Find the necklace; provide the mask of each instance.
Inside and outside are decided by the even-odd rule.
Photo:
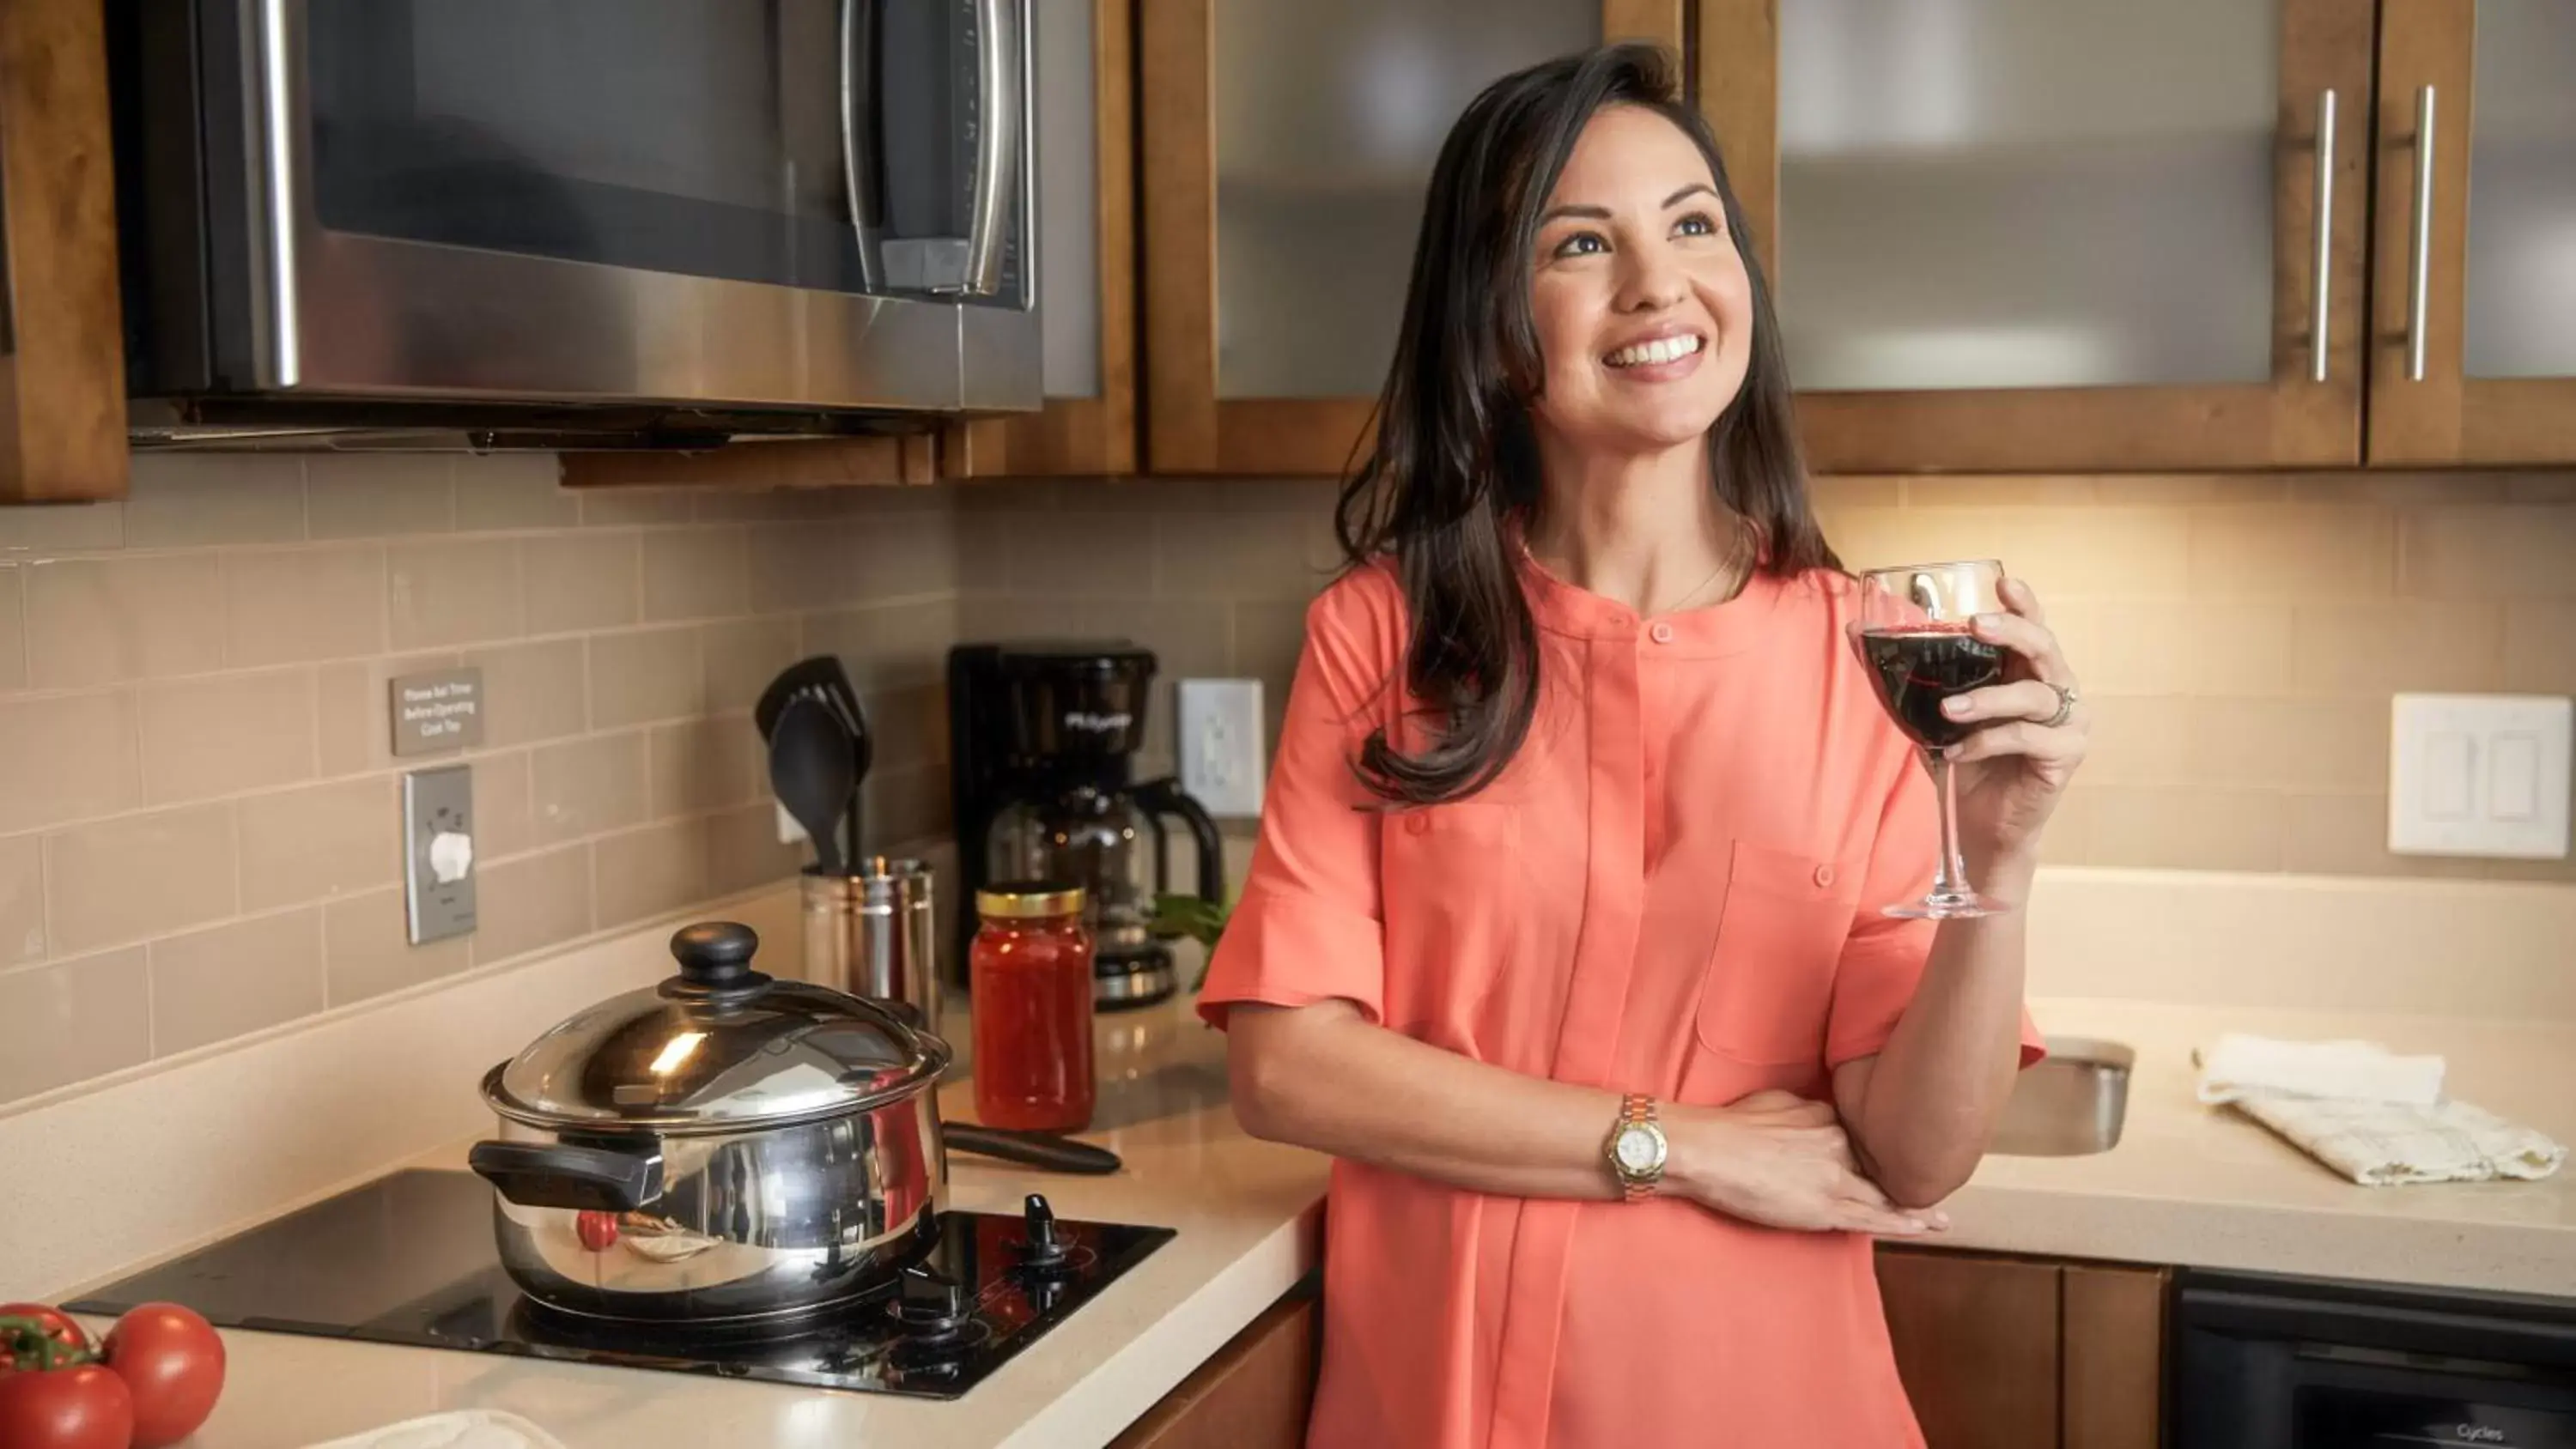
[[[1713,585],[1736,568],[1744,552],[1745,532],[1740,519],[1730,524],[1731,538],[1725,555],[1715,570],[1692,590],[1660,612],[1666,614],[1679,612],[1693,602]]]

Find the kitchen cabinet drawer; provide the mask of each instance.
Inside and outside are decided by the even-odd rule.
[[[0,503],[85,501],[123,497],[127,483],[126,419],[105,53],[101,7],[95,0],[10,0],[0,7],[0,457]]]
[[[1320,1316],[1319,1302],[1300,1292],[1274,1305],[1112,1443],[1112,1449],[1299,1449],[1304,1442],[1315,1382]]]
[[[1681,50],[1684,0],[1335,0],[1297,5],[1140,0],[1139,29],[1146,463],[1155,473],[1336,474],[1354,461],[1392,356],[1426,184],[1446,130],[1477,91],[1509,71],[1610,38],[1648,38]]]
[[[2040,471],[2354,464],[2360,460],[2373,33],[2372,0],[2203,0],[2143,7],[2120,0],[1853,0],[1699,0],[1698,85],[1774,287],[1809,460],[1816,471]]]
[[[1877,1253],[1877,1272],[1896,1362],[1930,1449],[2154,1449],[2159,1444],[2167,1270],[1883,1246]]]
[[[2559,0],[2385,0],[2379,41],[2375,271],[2369,452],[2373,464],[2496,464],[2576,462],[2576,246],[2576,18],[2576,9]]]

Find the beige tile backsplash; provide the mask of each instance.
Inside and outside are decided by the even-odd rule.
[[[775,672],[809,651],[842,654],[879,730],[866,807],[880,843],[941,833],[948,815],[942,671],[952,641],[1017,634],[1127,634],[1162,661],[1145,769],[1169,769],[1172,680],[1197,673],[1262,678],[1274,735],[1301,637],[1304,600],[1331,575],[1329,481],[1119,480],[773,494],[659,489],[566,493],[549,458],[159,456],[138,459],[133,499],[92,508],[0,509],[0,1110],[10,1100],[322,1010],[451,977],[790,875],[801,857],[780,843],[748,710]],[[2576,693],[2576,476],[2488,474],[1818,479],[1829,534],[1851,564],[1994,553],[2042,590],[2100,712],[2096,755],[2050,835],[2063,863],[2302,873],[2576,880],[2572,865],[2402,858],[2384,851],[2388,693],[2404,688]],[[486,744],[463,758],[476,769],[481,925],[466,941],[404,945],[396,764],[387,749],[386,680],[461,662],[486,672]]]
[[[0,508],[0,1112],[18,1098],[505,961],[793,874],[802,857],[779,843],[750,707],[776,672],[807,652],[839,647],[884,717],[872,829],[881,845],[946,831],[945,750],[934,684],[957,625],[957,491],[852,490],[794,496],[666,490],[583,496],[558,488],[552,457],[154,455],[137,458],[131,499],[92,507]],[[399,870],[400,767],[389,752],[386,690],[395,675],[465,664],[485,671],[486,741],[475,751],[400,765],[471,764],[478,812],[479,929],[466,939],[409,947]],[[795,565],[784,580],[762,573],[779,556]]]
[[[1816,493],[1832,542],[1853,566],[1994,554],[2040,589],[2100,715],[2095,755],[2050,835],[2051,857],[2064,863],[2274,872],[2576,880],[2576,864],[2397,857],[2384,850],[2390,694],[2403,689],[2576,693],[2576,475],[2536,473],[1817,479]],[[1130,631],[1163,655],[1166,675],[1210,668],[1263,679],[1274,732],[1301,636],[1303,603],[1332,561],[1329,482],[1167,481],[980,485],[965,496],[971,529],[961,633]],[[1167,753],[1170,691],[1164,687],[1149,747]]]

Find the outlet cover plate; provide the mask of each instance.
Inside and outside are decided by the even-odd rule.
[[[2571,726],[2576,726],[2576,704],[2566,697],[2399,694],[2393,703],[2390,796],[2389,847],[2391,853],[2533,859],[2561,859],[2569,854]]]
[[[1261,812],[1265,769],[1263,687],[1258,679],[1181,679],[1176,687],[1181,785],[1215,818],[1257,818]]]

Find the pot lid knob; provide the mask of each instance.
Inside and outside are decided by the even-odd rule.
[[[733,922],[703,922],[682,928],[671,938],[670,949],[680,968],[678,979],[664,983],[663,995],[731,1002],[757,995],[770,984],[771,978],[750,968],[760,943],[752,928]]]

